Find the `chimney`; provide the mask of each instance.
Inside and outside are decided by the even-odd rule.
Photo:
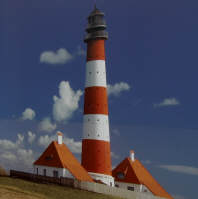
[[[132,161],[133,163],[135,160],[135,152],[132,150],[130,150],[130,158]]]
[[[63,143],[62,139],[63,135],[60,131],[57,131],[58,140],[58,144],[62,145],[61,144]]]

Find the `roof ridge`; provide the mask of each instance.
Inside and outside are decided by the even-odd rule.
[[[64,169],[66,167],[67,170],[68,168],[64,163],[60,157],[61,157],[61,153],[60,155],[59,150],[57,146],[59,146],[55,144],[59,144],[55,141],[53,141],[55,147],[58,154],[58,157]],[[63,142],[63,144],[64,144],[64,143]]]
[[[69,173],[73,173],[72,174],[75,178],[79,177],[77,176],[76,175],[72,170],[68,168],[68,166],[64,164],[64,161],[63,163],[64,169],[66,166],[66,170],[67,169],[71,172]],[[66,143],[62,143],[62,144],[65,148],[67,151],[68,147],[64,144]],[[68,150],[69,153],[75,158],[75,156],[70,152],[72,151]],[[60,153],[59,152],[59,157],[62,157]],[[62,163],[62,160],[61,161]]]
[[[147,173],[154,183],[155,183],[163,190],[161,191],[165,191],[163,192],[168,195],[168,196],[172,198],[172,197],[159,183],[151,174],[148,170],[148,169],[145,168],[142,163],[138,160],[137,161],[137,162],[142,168],[146,173],[147,171]],[[154,195],[156,195],[150,187],[148,183],[148,185],[143,182],[142,181],[141,179],[141,183],[147,187]]]
[[[133,168],[132,160],[128,157],[127,158],[127,159],[131,167]],[[141,185],[141,183],[142,183],[140,179],[139,181],[138,175],[137,177],[136,172],[134,172],[134,174]],[[135,159],[135,161],[136,161],[136,160]]]

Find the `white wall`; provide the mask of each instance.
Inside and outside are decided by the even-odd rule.
[[[133,187],[134,187],[134,191],[136,192],[140,192],[152,194],[152,192],[150,192],[150,190],[145,186],[141,184],[140,186],[139,184],[127,183],[115,181],[115,187],[117,185],[120,187],[118,188],[124,189],[128,189],[128,186]]]
[[[128,186],[133,187],[134,187],[134,191],[139,192],[140,192],[140,189],[141,185],[129,183],[126,183],[115,181],[115,187],[117,184],[119,188],[123,189],[127,189]]]
[[[104,183],[110,186],[114,187],[114,178],[112,176],[108,175],[101,174],[97,173],[88,172],[93,179],[102,181]]]
[[[44,171],[42,170],[46,169],[46,176],[53,177],[54,177],[53,175],[53,171],[58,171],[59,177],[63,177],[74,178],[74,177],[67,169],[63,168],[50,167],[46,166],[34,165],[34,174],[37,174],[37,167],[38,169],[38,175],[44,175]]]
[[[166,199],[162,197],[159,197],[149,194],[132,191],[127,190],[120,188],[112,187],[101,184],[91,182],[79,181],[75,180],[74,185],[74,187],[80,189],[94,192],[99,193],[115,196],[128,199]]]

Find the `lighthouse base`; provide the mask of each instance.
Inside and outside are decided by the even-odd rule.
[[[96,173],[88,172],[93,179],[96,180],[100,181],[109,186],[115,187],[113,186],[115,186],[114,182],[114,178],[112,176],[103,174]]]

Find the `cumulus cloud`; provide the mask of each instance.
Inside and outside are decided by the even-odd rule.
[[[168,170],[174,172],[186,174],[193,175],[198,175],[198,168],[189,166],[179,165],[159,165],[160,168]]]
[[[63,141],[66,145],[71,151],[71,152],[75,153],[79,153],[77,154],[81,153],[81,151],[82,143],[80,141],[76,141],[72,138],[64,137],[63,135]],[[39,141],[38,139],[38,144],[43,147],[47,147],[52,141],[56,141],[57,140],[57,136],[53,135],[54,136],[45,135],[44,136],[40,136]]]
[[[82,142],[80,141],[76,141],[72,138],[68,138],[64,137],[63,140],[63,142],[67,145],[65,146],[69,146],[68,147],[71,151],[71,152],[75,153],[80,154],[82,149]]]
[[[56,128],[56,124],[54,124],[52,123],[50,118],[47,117],[45,118],[40,122],[39,127],[39,128],[41,131],[50,132],[54,131]]]
[[[24,136],[21,134],[17,134],[17,138],[18,138],[16,142],[17,145],[21,145],[22,144],[24,140]]]
[[[40,136],[40,137],[38,141],[38,145],[43,147],[47,147],[53,140],[56,140],[56,136],[43,135],[45,136]]]
[[[74,112],[78,109],[79,105],[79,101],[82,94],[82,91],[80,90],[74,91],[70,86],[69,82],[67,81],[62,81],[59,86],[59,93],[60,97],[54,96],[53,98],[54,102],[53,109],[53,116],[55,120],[59,122],[64,121],[65,121],[71,118]]]
[[[12,150],[17,148],[17,147],[16,143],[13,142],[9,140],[5,139],[1,140],[0,141],[0,149],[3,150],[1,149],[6,150]]]
[[[118,155],[113,152],[111,152],[111,157],[115,159],[119,159],[119,155]]]
[[[28,170],[30,171],[32,167],[32,162],[33,164],[34,158],[33,151],[30,149],[25,149],[24,146],[24,136],[20,134],[17,135],[17,140],[14,142],[10,140],[4,139],[5,140],[0,140],[0,156],[1,164],[3,164],[4,168],[9,169],[14,169]]]
[[[73,56],[69,53],[67,49],[62,48],[58,49],[56,52],[50,51],[45,51],[41,53],[40,57],[40,61],[41,63],[54,64],[64,64],[73,59]]]
[[[165,98],[162,102],[155,104],[154,103],[154,107],[158,107],[171,106],[175,106],[180,105],[180,102],[175,98]]]
[[[36,137],[36,134],[35,134],[30,131],[28,131],[28,141],[30,144],[33,143]]]
[[[121,92],[130,90],[130,88],[131,88],[129,84],[125,82],[119,82],[121,83],[117,83],[113,85],[108,85],[107,88],[109,97],[111,95],[115,96],[119,96],[121,93]]]
[[[24,112],[22,114],[22,119],[25,120],[33,120],[36,115],[36,114],[34,110],[30,108],[26,108]]]

